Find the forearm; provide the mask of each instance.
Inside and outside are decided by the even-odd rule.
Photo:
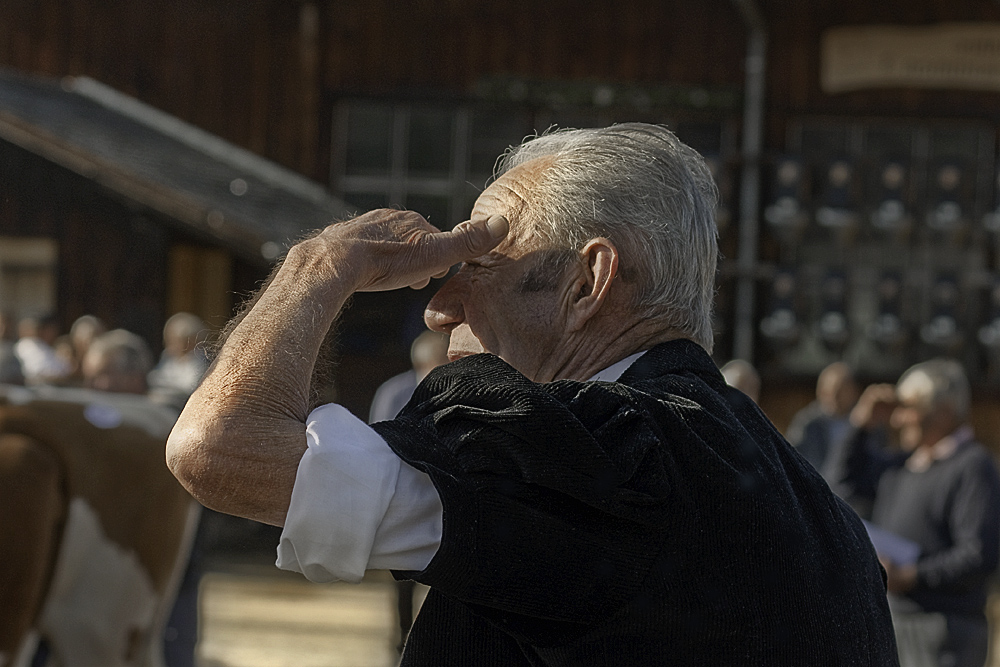
[[[310,379],[321,343],[353,288],[335,269],[337,258],[321,256],[320,261],[297,247],[292,251],[267,288],[224,343],[212,368],[187,404],[168,441],[168,461],[172,470],[198,500],[212,509],[278,525],[283,522],[299,462],[306,445],[304,424],[308,409]]]
[[[962,592],[981,586],[991,568],[985,562],[984,546],[977,541],[964,543],[920,561],[917,566],[916,577],[916,585],[920,588],[937,591]]]
[[[189,400],[167,443],[167,460],[172,471],[199,501],[216,510],[278,525],[284,523],[299,462],[306,448],[305,420],[309,406],[309,385],[319,349],[343,304],[354,291],[384,291],[408,286],[423,287],[434,276],[444,276],[452,264],[480,255],[495,247],[508,231],[508,222],[500,216],[461,224],[449,232],[440,232],[415,212],[381,209],[326,228],[320,234],[293,247],[276,275],[247,314],[231,332],[206,378]]]

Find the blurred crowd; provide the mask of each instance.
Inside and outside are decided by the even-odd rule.
[[[181,311],[168,319],[163,331],[163,353],[155,365],[150,346],[142,337],[123,329],[109,330],[105,323],[93,315],[85,315],[75,320],[67,333],[62,333],[56,316],[26,317],[15,322],[10,314],[0,314],[0,384],[46,385],[84,387],[102,391],[150,395],[151,399],[179,409],[194,390],[207,367],[207,358],[202,346],[208,331],[204,322],[195,315]]]

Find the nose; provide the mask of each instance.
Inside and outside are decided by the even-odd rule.
[[[462,299],[464,279],[460,272],[449,279],[445,283],[432,298],[425,310],[424,317],[425,323],[429,329],[442,333],[450,334],[453,329],[465,320],[464,308]]]
[[[915,419],[917,413],[912,408],[905,406],[897,406],[892,412],[890,416],[890,426],[897,430],[911,423],[915,423],[919,419]]]

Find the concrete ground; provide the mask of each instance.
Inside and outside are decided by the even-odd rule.
[[[264,564],[243,564],[217,569],[205,575],[200,588],[200,627],[198,649],[198,667],[397,667],[398,655],[395,649],[399,635],[395,610],[396,596],[393,580],[387,572],[370,572],[361,584],[313,584],[298,575],[283,572]],[[995,635],[1000,625],[1000,594],[995,594],[990,601],[990,614]],[[1000,667],[1000,658],[995,643],[986,667]],[[425,590],[417,590],[416,605],[422,601]]]
[[[394,667],[398,662],[397,645],[399,632],[395,613],[396,595],[393,580],[387,572],[371,572],[361,584],[313,584],[299,576],[264,566],[243,566],[208,573],[202,580],[200,591],[200,628],[197,652],[199,667]]]

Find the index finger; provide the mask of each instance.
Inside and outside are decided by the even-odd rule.
[[[509,233],[509,222],[503,215],[494,215],[487,219],[468,220],[457,225],[452,230],[428,235],[424,241],[432,246],[432,251],[448,266],[434,273],[434,277],[443,277],[453,265],[484,254],[496,247]]]

